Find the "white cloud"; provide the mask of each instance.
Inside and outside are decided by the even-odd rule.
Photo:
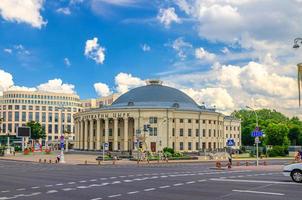
[[[151,48],[148,44],[145,44],[141,45],[142,50],[145,52],[147,52],[151,50]]]
[[[23,86],[14,86],[16,85],[12,86],[9,88],[8,87],[8,91],[37,91],[37,89],[33,87],[31,88]]]
[[[93,59],[97,64],[103,64],[105,59],[105,48],[101,46],[100,45],[98,42],[98,38],[96,37],[92,38],[94,39],[88,40],[86,41],[85,50],[84,54],[89,58]]]
[[[205,50],[203,49],[205,48],[199,47],[201,48],[196,48],[195,51],[195,57],[200,60],[209,61],[213,62],[213,60],[214,62],[216,58],[215,54],[209,52]]]
[[[115,77],[116,90],[120,93],[124,93],[133,88],[145,85],[145,81],[140,79],[141,78],[135,77],[134,77],[130,74],[124,73],[120,73]]]
[[[66,15],[70,15],[71,13],[70,8],[66,7],[62,8],[58,8],[56,11],[56,12]]]
[[[71,66],[71,64],[70,60],[66,57],[64,59],[64,64],[67,66]]]
[[[12,52],[12,49],[8,48],[5,48],[4,51],[5,52],[9,54],[13,53]]]
[[[99,2],[113,5],[118,6],[129,6],[137,4],[139,2],[136,0],[98,0],[95,2]],[[96,0],[92,0],[94,1]]]
[[[190,43],[183,41],[185,40],[181,37],[180,37],[173,41],[173,42],[171,46],[177,53],[178,57],[182,60],[184,60],[187,56],[187,50],[192,48],[192,45]]]
[[[94,86],[94,88],[96,92],[99,95],[97,96],[103,97],[108,96],[112,94],[112,91],[110,91],[109,86],[107,84],[101,83],[95,83]]]
[[[7,90],[10,87],[14,84],[13,80],[13,76],[10,73],[6,72],[5,71],[0,69],[0,96],[2,95],[3,91]]]
[[[29,24],[33,27],[36,28],[40,28],[44,25],[46,25],[46,23],[40,13],[43,8],[44,0],[1,0],[0,3],[0,14],[5,20],[20,23],[25,23]]]
[[[173,22],[177,23],[181,23],[181,21],[177,14],[175,12],[175,8],[171,7],[166,9],[160,8],[158,15],[157,14],[157,19],[158,19],[160,23],[165,24],[163,25],[167,28],[171,27],[170,26]]]
[[[53,92],[57,93],[61,93],[74,94],[76,93],[74,89],[75,89],[75,86],[71,84],[63,83],[64,82],[60,79],[53,79],[51,80],[50,80],[46,83],[41,84],[37,86],[37,89],[41,91]]]

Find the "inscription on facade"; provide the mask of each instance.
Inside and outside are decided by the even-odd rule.
[[[116,113],[112,112],[114,113],[105,113],[93,114],[89,114],[85,116],[83,116],[79,119],[81,120],[90,119],[101,119],[118,118],[126,118],[131,117],[130,113],[126,113],[122,112]]]

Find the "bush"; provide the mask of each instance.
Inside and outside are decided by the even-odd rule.
[[[173,156],[173,154],[169,152],[165,152],[164,155],[169,158]]]
[[[288,153],[288,147],[286,146],[273,146],[273,148],[269,150],[268,151],[268,156],[271,157],[282,156],[286,156]]]
[[[163,150],[164,153],[169,153],[173,155],[175,152],[173,148],[165,147]]]
[[[179,152],[177,152],[173,154],[173,157],[183,157],[183,154]]]

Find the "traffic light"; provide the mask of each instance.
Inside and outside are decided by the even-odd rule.
[[[139,148],[143,148],[143,143],[141,142],[139,142]]]

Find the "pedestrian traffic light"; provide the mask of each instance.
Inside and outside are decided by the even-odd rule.
[[[139,148],[143,148],[143,143],[141,142],[139,142]]]

